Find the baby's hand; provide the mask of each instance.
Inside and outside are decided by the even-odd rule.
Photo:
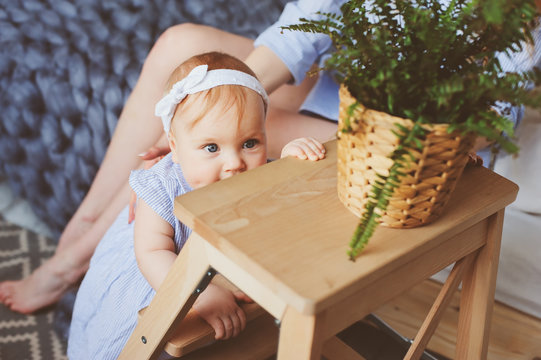
[[[281,154],[281,158],[289,156],[293,156],[303,160],[307,159],[315,161],[325,158],[325,147],[318,141],[312,138],[298,138],[288,143],[283,149]]]
[[[237,301],[246,301],[250,300],[243,292],[232,292],[217,285],[211,283],[201,294],[196,301],[193,306],[199,315],[212,326],[215,332],[215,339],[227,339],[238,335],[244,328],[246,324],[246,316],[243,310],[238,306]]]

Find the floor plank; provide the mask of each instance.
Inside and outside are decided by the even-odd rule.
[[[541,360],[541,319],[536,318],[518,311],[501,303],[496,302],[493,316],[488,355],[489,360]],[[376,314],[403,335],[413,338],[429,310],[441,287],[440,283],[430,280],[426,280],[407,293],[400,296],[379,309]],[[459,295],[457,291],[449,305],[434,336],[429,343],[428,348],[450,358],[454,358],[456,335],[456,326],[458,321]]]

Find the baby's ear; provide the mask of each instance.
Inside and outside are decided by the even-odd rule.
[[[172,161],[175,163],[179,163],[177,156],[176,147],[176,141],[174,137],[171,132],[168,135],[168,140],[172,155]]]

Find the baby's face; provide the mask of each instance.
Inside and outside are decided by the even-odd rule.
[[[267,159],[263,101],[259,95],[252,90],[246,89],[246,104],[244,114],[239,114],[236,104],[226,110],[222,104],[218,104],[209,111],[192,127],[187,125],[193,122],[189,120],[200,115],[200,110],[203,105],[200,100],[194,101],[183,109],[180,119],[176,119],[172,149],[174,162],[179,162],[186,180],[192,188],[199,188],[234,175],[254,168],[266,163]]]

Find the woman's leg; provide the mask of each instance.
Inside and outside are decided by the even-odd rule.
[[[61,250],[57,250],[54,255],[39,267],[28,277],[15,281],[7,281],[0,283],[0,301],[12,310],[23,313],[29,313],[57,302],[68,288],[79,281],[88,268],[90,258],[94,251],[99,241],[116,217],[122,208],[126,206],[131,190],[126,181],[124,186],[119,190],[102,215],[94,222],[91,228],[75,241],[65,244]]]

